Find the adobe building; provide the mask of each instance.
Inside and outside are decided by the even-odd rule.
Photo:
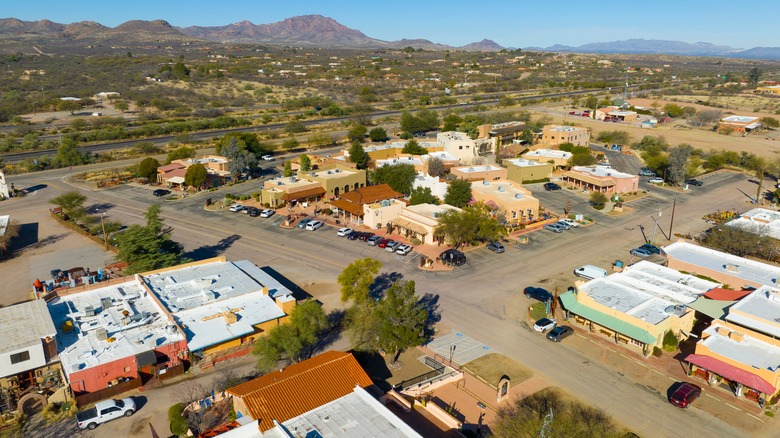
[[[442,239],[434,233],[439,224],[439,217],[447,211],[451,210],[462,211],[458,208],[447,204],[436,205],[430,204],[420,204],[416,205],[410,205],[403,208],[398,218],[389,221],[394,227],[411,239],[416,238],[423,244],[435,244]]]
[[[738,133],[748,133],[754,130],[761,128],[762,124],[758,121],[758,117],[732,115],[724,118],[718,123],[718,130],[728,129]]]
[[[521,184],[525,182],[536,181],[542,181],[551,177],[554,169],[554,165],[548,162],[543,162],[535,161],[524,158],[515,158],[513,159],[506,159],[503,161],[506,166],[506,178],[517,183]]]
[[[590,142],[590,130],[582,127],[555,125],[547,125],[543,127],[540,144],[547,148],[557,149],[557,147],[564,143],[570,143],[576,146],[588,146]]]
[[[532,150],[522,155],[524,159],[541,163],[549,163],[558,169],[568,166],[568,163],[572,156],[570,152],[547,148],[541,148]]]
[[[339,198],[329,202],[332,207],[338,209],[337,215],[351,223],[362,224],[373,229],[379,228],[399,215],[401,210],[407,204],[401,200],[404,195],[395,191],[387,184],[380,184],[361,188],[354,191],[342,194]]]
[[[607,194],[619,194],[631,192],[638,190],[639,176],[620,172],[608,167],[600,166],[575,166],[563,174],[563,180],[568,186],[591,191],[596,191]]]
[[[460,179],[464,179],[468,181],[480,181],[484,180],[491,181],[503,180],[507,178],[507,169],[503,167],[495,165],[480,165],[476,166],[461,166],[450,168],[450,174],[455,177]]]
[[[539,200],[533,197],[530,191],[511,181],[489,181],[485,180],[472,182],[472,196],[475,201],[481,201],[504,216],[508,224],[522,224],[531,222],[537,219],[540,205]]]

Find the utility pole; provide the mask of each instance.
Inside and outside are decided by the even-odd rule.
[[[106,234],[104,221],[105,213],[102,213],[100,217],[101,219],[101,223],[105,249],[108,250],[107,236]]]

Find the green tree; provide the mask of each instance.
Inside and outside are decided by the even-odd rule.
[[[435,235],[445,237],[447,241],[451,243],[457,247],[464,243],[494,241],[507,234],[507,230],[495,220],[490,209],[484,203],[480,202],[473,205],[464,207],[461,211],[455,210],[449,210],[439,216],[439,224],[435,231]]]
[[[418,187],[413,189],[410,195],[410,201],[411,205],[428,204],[436,204],[437,200],[435,196],[432,193],[430,187]]]
[[[401,352],[408,348],[422,345],[426,339],[425,330],[428,317],[426,309],[420,302],[416,294],[414,281],[396,281],[387,290],[384,297],[377,305],[375,316],[377,339],[378,346],[389,353],[393,353],[396,361]]]
[[[780,261],[780,245],[777,240],[770,238],[766,235],[766,230],[760,229],[758,233],[751,232],[736,227],[725,225],[719,225],[707,232],[701,242],[704,246],[741,257],[755,257],[774,262]]]
[[[116,110],[120,110],[123,113],[129,109],[129,105],[127,102],[123,101],[119,101],[113,104]]]
[[[266,372],[278,368],[280,364],[289,364],[310,357],[314,347],[318,341],[320,333],[329,327],[327,316],[320,305],[315,301],[311,300],[303,303],[295,308],[290,315],[290,321],[286,324],[280,325],[271,329],[268,335],[257,340],[253,352],[257,357],[259,369]]]
[[[58,148],[54,161],[61,166],[70,166],[83,164],[87,161],[85,155],[79,151],[75,140],[69,136],[63,138],[59,147]]]
[[[406,154],[417,155],[423,155],[428,154],[428,150],[420,145],[416,140],[412,139],[407,141],[402,150],[402,153]]]
[[[116,258],[127,263],[126,274],[134,274],[178,265],[189,261],[183,254],[181,245],[171,239],[172,228],[165,226],[159,215],[161,210],[159,205],[151,205],[146,212],[146,226],[136,224],[132,225],[123,233],[116,237],[118,253]]]
[[[603,193],[598,191],[591,192],[590,202],[594,209],[600,210],[604,208],[608,200],[607,196]]]
[[[258,136],[254,133],[243,132],[239,133],[234,132],[224,135],[215,145],[215,150],[218,155],[224,155],[222,152],[222,148],[228,145],[231,141],[235,141],[236,145],[241,149],[247,150],[256,155],[261,155],[271,152],[273,148],[260,142]]]
[[[667,103],[663,108],[664,113],[670,117],[675,118],[680,117],[684,115],[684,109],[680,106],[676,104],[672,103]]]
[[[389,138],[385,129],[380,127],[376,127],[371,129],[368,134],[371,141],[376,142],[383,142]]]
[[[86,215],[86,209],[83,207],[88,197],[77,191],[70,191],[62,194],[50,200],[49,202],[54,205],[61,208],[64,214],[68,217],[74,220],[78,220],[82,218]]]
[[[759,82],[761,74],[761,70],[757,67],[753,67],[749,70],[748,75],[748,79],[753,86],[757,86]]]
[[[460,123],[462,123],[463,119],[455,113],[450,112],[443,118],[443,122],[442,131],[446,132],[449,131],[455,131],[458,127]]]
[[[770,128],[776,128],[780,127],[780,120],[779,122],[776,118],[770,117],[763,117],[758,121],[764,126]]]
[[[568,163],[569,166],[587,166],[592,165],[597,163],[599,161],[589,152],[581,152],[577,153],[574,153],[569,160]]]
[[[345,302],[351,300],[357,303],[363,302],[369,299],[370,287],[382,266],[381,262],[372,258],[365,258],[355,260],[342,271],[336,280],[341,287],[341,301]]]
[[[184,182],[187,186],[196,188],[197,189],[201,189],[205,185],[207,178],[207,169],[203,165],[199,163],[195,163],[187,168],[184,179]]]
[[[443,162],[440,158],[436,157],[431,157],[427,162],[427,171],[430,176],[441,178],[448,172]]]
[[[139,176],[148,180],[152,181],[156,179],[157,170],[160,165],[159,161],[152,157],[146,157],[139,163],[137,172]]]
[[[468,180],[462,179],[456,179],[451,182],[447,188],[444,200],[445,203],[459,208],[466,206],[471,201],[472,195],[472,185]]]
[[[682,144],[670,150],[667,158],[668,166],[668,178],[671,183],[678,186],[682,185],[685,179],[688,162],[691,155],[692,146],[686,144]]]
[[[195,149],[185,146],[179,146],[179,147],[170,152],[167,156],[166,160],[166,164],[170,164],[172,161],[177,160],[191,158],[195,157],[196,153]]]
[[[357,141],[363,141],[368,131],[366,127],[362,125],[356,125],[349,130],[347,134],[347,138],[352,142]]]
[[[664,351],[669,352],[674,352],[677,347],[679,342],[677,338],[672,330],[667,330],[664,335],[662,343]]]
[[[60,111],[68,111],[71,115],[75,115],[75,111],[81,109],[81,104],[79,101],[69,100],[61,100],[58,102],[57,109]]]
[[[585,103],[585,107],[591,110],[590,114],[590,118],[595,119],[595,110],[599,108],[599,102],[597,97],[591,95],[586,98]]]
[[[379,167],[375,170],[372,176],[372,180],[373,184],[388,184],[392,189],[405,195],[411,193],[416,171],[413,165],[409,164],[397,164],[393,165],[387,165]]]
[[[190,69],[181,61],[176,62],[172,68],[172,72],[175,78],[179,80],[183,80],[188,78],[190,74]]]
[[[241,174],[257,167],[257,157],[249,151],[238,146],[238,139],[233,137],[229,139],[228,144],[222,148],[222,153],[228,161],[227,165],[227,169],[233,176],[237,181]]]
[[[284,165],[283,173],[284,177],[289,177],[294,175],[294,171],[292,169],[291,161],[287,160]]]
[[[328,135],[324,133],[316,133],[311,135],[308,139],[308,143],[317,148],[323,148],[334,144],[334,140]]]
[[[292,135],[298,133],[306,132],[307,130],[306,126],[302,122],[298,121],[291,121],[285,125],[284,129],[288,134]]]
[[[293,137],[286,139],[282,142],[282,144],[281,145],[283,149],[288,150],[292,150],[298,147],[300,145],[299,144],[298,140]]]
[[[312,165],[309,155],[304,153],[300,155],[299,159],[300,165],[300,169],[301,171],[306,172],[311,171]]]
[[[360,141],[353,141],[351,146],[349,150],[349,157],[351,162],[355,164],[358,169],[367,169],[369,163],[370,157],[365,151]]]

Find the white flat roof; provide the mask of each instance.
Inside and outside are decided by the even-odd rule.
[[[349,394],[282,423],[282,427],[277,426],[261,434],[237,435],[221,435],[229,438],[282,438],[301,437],[344,438],[362,438],[371,437],[394,438],[421,438],[421,436],[362,388],[356,387],[353,393]],[[257,431],[255,423],[244,427],[253,428]]]
[[[384,159],[376,160],[377,167],[381,167],[387,165],[392,165],[409,164],[415,166],[419,166],[423,163],[422,159],[418,156],[407,156],[409,157],[404,157]]]
[[[216,261],[143,276],[143,280],[172,314],[177,323],[181,325],[186,335],[189,349],[195,351],[233,339],[254,332],[254,325],[286,316],[275,300],[285,301],[294,299],[291,292],[263,270],[246,260],[236,262]],[[237,321],[229,324],[221,315],[225,312],[233,312],[237,317]],[[267,295],[261,290],[265,287],[269,289]]]
[[[10,306],[0,308],[0,354],[12,352],[35,345],[40,347],[42,338],[55,336],[57,332],[44,300],[33,300]]]
[[[179,341],[184,339],[153,298],[148,294],[136,279],[122,283],[93,289],[56,298],[46,303],[58,333],[57,339],[63,370],[68,374],[100,365],[151,350],[157,347]],[[68,320],[73,321],[73,330],[66,334],[62,329],[63,323]],[[107,340],[98,339],[97,333],[101,329],[106,329]],[[103,309],[103,299],[110,300],[110,307]],[[94,310],[94,316],[86,316],[89,306]]]
[[[443,161],[458,161],[457,157],[445,151],[434,151],[422,156],[422,158],[426,161],[431,158],[437,158]]]
[[[677,260],[730,276],[760,284],[772,286],[777,284],[778,278],[780,278],[780,267],[744,258],[685,242],[680,241],[664,247],[664,251],[668,256]],[[731,287],[742,287],[744,284],[732,284]]]
[[[419,204],[417,205],[411,205],[404,207],[404,209],[421,215],[429,218],[436,219],[438,218],[438,215],[450,210],[460,210],[459,208],[446,204],[435,205],[433,204]]]
[[[619,272],[604,278],[594,279],[582,285],[579,290],[594,299],[597,303],[653,324],[659,324],[673,313],[669,308],[681,304],[691,303],[702,294],[720,284],[699,279],[690,275],[646,261],[641,261]]]
[[[780,338],[780,289],[775,288],[768,286],[763,286],[743,298],[731,307],[725,318],[726,320],[765,334],[771,336]],[[736,312],[744,313],[745,315]]]
[[[514,159],[509,159],[503,160],[507,163],[520,167],[526,167],[543,166],[547,164],[541,163],[537,161],[530,160],[523,158],[512,158]]]
[[[749,332],[739,331],[744,337],[739,341],[717,333],[718,324],[714,324],[703,331],[710,336],[700,342],[714,353],[728,358],[740,363],[746,364],[755,368],[769,370],[773,372],[777,371],[780,366],[780,348],[773,345],[750,336]]]
[[[556,158],[563,159],[567,159],[571,158],[572,154],[570,152],[558,150],[550,149],[539,149],[528,152],[522,156],[527,158],[528,156],[537,157]]]
[[[553,125],[545,127],[549,130],[556,132],[572,132],[581,130],[586,132],[586,128],[572,126],[558,125]]]
[[[738,228],[752,233],[771,237],[775,239],[780,239],[780,213],[774,211],[761,208],[756,208],[744,213],[740,217],[726,223],[726,225]]]
[[[745,116],[731,115],[733,116],[729,116],[722,119],[723,122],[736,123],[749,123],[758,120],[758,117]]]
[[[628,174],[615,170],[610,167],[596,165],[594,166],[573,166],[572,169],[573,170],[597,176],[604,177],[621,178],[619,179],[632,178],[638,178],[637,175]]]
[[[489,165],[479,165],[477,166],[464,166],[454,167],[450,170],[457,170],[464,173],[477,173],[494,171],[498,170],[502,170],[503,168],[499,166]]]

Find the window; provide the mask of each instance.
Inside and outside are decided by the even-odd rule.
[[[10,355],[11,363],[11,364],[15,364],[26,361],[30,360],[30,356],[29,351],[25,351],[23,352],[17,353]]]

